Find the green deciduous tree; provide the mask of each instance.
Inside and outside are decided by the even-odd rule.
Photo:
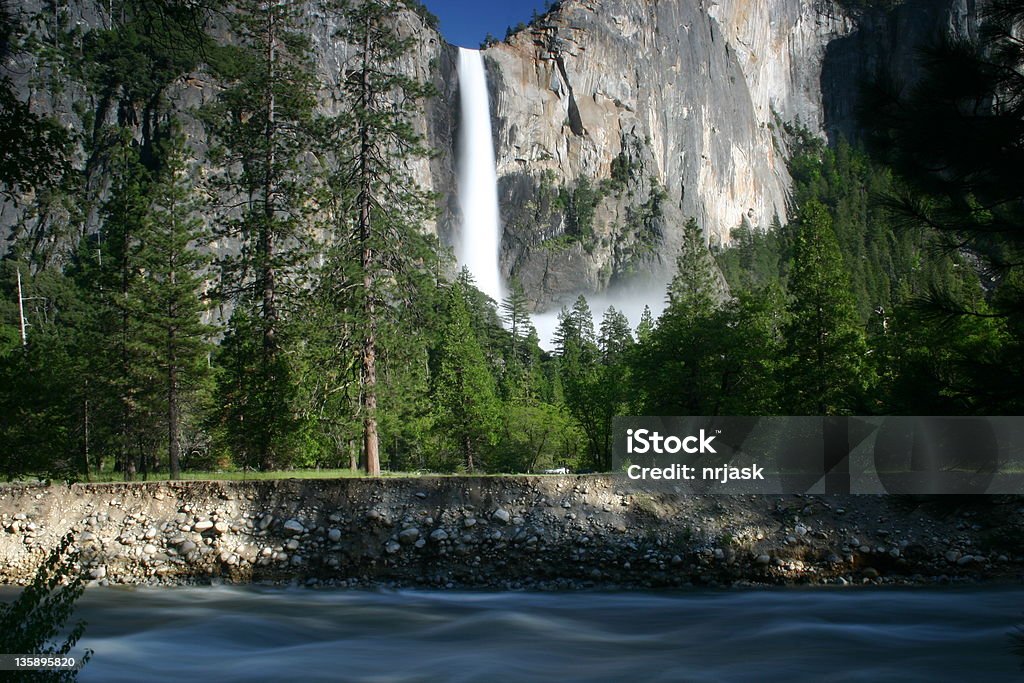
[[[494,472],[533,472],[556,467],[576,468],[586,450],[586,438],[578,424],[564,408],[541,402],[524,401],[507,404],[503,408],[497,430],[497,442],[493,449],[493,457],[488,469]]]

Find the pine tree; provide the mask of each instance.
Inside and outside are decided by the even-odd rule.
[[[325,5],[327,11],[338,18],[342,26],[337,36],[350,46],[350,58],[343,64],[339,78],[345,98],[341,114],[326,122],[323,144],[334,157],[337,170],[328,180],[332,196],[329,202],[335,240],[342,247],[334,254],[357,265],[353,291],[338,293],[345,307],[353,296],[359,347],[363,454],[367,475],[380,476],[378,418],[378,359],[383,327],[401,311],[410,312],[417,292],[437,258],[432,244],[422,235],[422,223],[435,213],[434,199],[420,188],[409,173],[408,162],[429,155],[412,123],[421,99],[433,92],[432,87],[417,82],[401,71],[402,58],[412,49],[414,37],[401,37],[394,26],[403,6],[391,2],[330,0]]]
[[[140,161],[138,145],[131,141],[127,131],[122,131],[118,147],[112,155],[110,195],[103,208],[103,218],[95,251],[85,244],[85,266],[78,274],[79,281],[91,297],[89,327],[83,344],[91,377],[97,379],[94,388],[94,415],[114,425],[112,432],[118,465],[126,479],[133,479],[140,467],[145,467],[145,454],[140,447],[145,433],[151,432],[153,414],[143,396],[154,380],[156,371],[142,344],[142,327],[138,314],[142,265],[139,255],[150,211],[152,176]]]
[[[582,425],[587,438],[589,462],[594,469],[605,468],[604,457],[605,434],[603,428],[604,416],[599,407],[598,389],[600,382],[599,358],[600,354],[596,341],[592,315],[585,297],[580,295],[570,310],[563,309],[556,334],[556,346],[558,353],[558,372],[565,402],[573,416]]]
[[[510,336],[505,362],[504,385],[506,398],[522,397],[529,394],[529,379],[527,375],[527,367],[531,362],[530,358],[523,355],[531,353],[530,335],[537,336],[529,317],[528,302],[521,283],[514,277],[509,283],[508,293],[501,305],[501,318]]]
[[[499,413],[499,403],[495,394],[495,384],[471,324],[461,286],[457,282],[451,289],[449,300],[448,321],[443,333],[438,365],[432,392],[437,410],[436,425],[445,440],[451,442],[459,453],[466,470],[471,472],[480,466],[483,447],[492,443]]]
[[[216,398],[215,440],[231,457],[235,464],[247,468],[268,469],[279,465],[292,464],[294,458],[285,456],[296,451],[298,432],[293,411],[299,389],[294,382],[281,382],[292,371],[282,354],[267,356],[262,341],[263,321],[250,313],[246,307],[235,307],[216,355]]]
[[[563,358],[574,353],[583,353],[593,356],[596,352],[596,341],[592,314],[585,296],[579,295],[571,309],[563,308],[559,316],[559,323],[555,335],[555,344],[558,354]]]
[[[529,304],[521,283],[518,279],[512,278],[508,284],[508,293],[501,304],[501,318],[512,336],[513,348],[513,356],[516,355],[516,344],[528,335],[528,331],[531,327],[529,315]]]
[[[676,272],[668,288],[667,296],[668,304],[665,315],[669,317],[678,316],[693,318],[705,315],[715,307],[718,296],[714,274],[714,266],[702,230],[696,220],[690,217],[684,227],[683,242],[676,261]]]
[[[717,415],[771,415],[780,413],[782,369],[780,360],[784,358],[785,299],[779,286],[769,286],[755,291],[741,290],[717,312],[712,328],[714,332],[710,350],[712,379],[707,383],[708,391],[704,401],[709,413]]]
[[[0,394],[0,471],[10,479],[32,474],[60,480],[73,480],[89,473],[87,442],[83,434],[83,407],[88,405],[90,391],[83,353],[84,336],[77,321],[85,307],[81,290],[56,269],[32,272],[17,259],[5,259],[0,262],[0,319]],[[18,303],[17,270],[22,279],[23,310],[27,324],[26,344],[22,344]]]
[[[933,282],[914,302],[921,310],[903,316],[902,324],[914,319],[921,323],[921,342],[931,344],[947,372],[926,372],[922,380],[942,390],[930,398],[942,402],[952,395],[970,411],[1006,414],[1024,407],[1024,233],[1024,204],[1020,178],[1024,162],[1024,50],[1021,39],[1024,5],[1018,0],[992,0],[977,11],[983,20],[981,29],[965,39],[940,41],[925,52],[920,80],[911,89],[880,79],[870,90],[861,114],[872,155],[890,165],[900,182],[887,192],[885,205],[898,227],[922,230],[938,242],[958,265],[980,275],[989,291],[983,300],[957,292],[960,278],[952,277]],[[967,332],[973,351],[964,357],[960,338],[934,334],[944,327]],[[982,338],[972,332],[987,330]]]
[[[599,456],[598,463],[601,469],[611,469],[612,421],[615,416],[623,413],[633,392],[630,364],[634,343],[628,320],[624,314],[610,306],[602,318],[598,345],[601,355],[601,362],[597,372],[597,381],[592,389],[593,405],[599,419],[593,423],[598,432]]]
[[[788,411],[794,414],[827,415],[850,413],[859,403],[867,379],[865,338],[856,313],[849,281],[827,209],[817,201],[811,201],[801,208],[789,286],[790,303],[788,308],[790,319],[787,334],[789,367],[788,378]]]
[[[720,295],[714,266],[700,227],[692,217],[685,226],[683,243],[677,259],[677,271],[669,285],[667,293],[668,304],[647,342],[639,346],[636,368],[642,386],[646,388],[645,413],[667,415],[702,415],[711,412],[708,401],[714,381],[711,369],[716,359],[711,347],[717,333],[713,328]]]
[[[280,408],[284,413],[272,421],[276,429],[264,429],[254,416],[246,422],[262,437],[250,446],[257,449],[255,459],[264,470],[290,462],[295,454],[290,449],[300,425],[295,405],[282,405],[279,398],[295,394],[294,377],[286,357],[288,313],[296,309],[311,236],[310,201],[315,182],[307,158],[313,149],[314,82],[308,40],[302,30],[303,3],[293,0],[270,2],[243,0],[232,17],[240,45],[222,49],[214,60],[221,73],[230,79],[230,86],[202,113],[217,142],[211,157],[224,171],[210,182],[218,197],[217,237],[240,244],[236,254],[220,258],[221,293],[244,311],[245,324],[234,326],[236,335],[243,330],[259,335],[262,352],[257,356],[245,355],[255,364],[245,370],[260,378],[259,387],[273,394],[253,403]],[[251,463],[254,454],[237,454]],[[249,348],[242,343],[233,348]]]
[[[143,326],[140,332],[144,344],[163,376],[161,395],[165,403],[168,440],[168,461],[171,480],[180,478],[180,427],[183,402],[194,392],[206,371],[207,347],[206,340],[211,334],[210,328],[202,323],[201,316],[208,307],[199,293],[203,285],[202,272],[210,260],[197,251],[204,236],[203,225],[197,214],[185,160],[184,140],[172,139],[163,147],[161,175],[150,191],[152,206],[143,227],[137,260],[145,275],[139,282],[135,299],[137,306],[136,314]]]
[[[638,343],[645,343],[650,339],[655,327],[653,316],[649,306],[645,305],[639,322],[636,329],[636,338]]]
[[[610,306],[605,313],[602,319],[598,341],[598,347],[602,356],[602,360],[606,365],[617,361],[617,359],[627,352],[634,342],[627,317],[621,312]]]
[[[525,370],[526,382],[526,397],[530,399],[554,404],[559,403],[552,396],[551,384],[545,369],[545,355],[541,349],[539,336],[535,328],[531,326],[528,335],[525,340],[525,345],[529,353]]]

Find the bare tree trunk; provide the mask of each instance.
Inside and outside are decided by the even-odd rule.
[[[143,481],[147,481],[149,472],[149,459],[142,434],[140,433],[137,438],[137,443],[139,455],[139,466]]]
[[[276,156],[275,152],[276,134],[276,98],[274,88],[276,60],[276,17],[272,8],[268,15],[268,28],[267,63],[269,92],[265,138],[266,150],[263,198],[264,220],[261,233],[262,279],[263,290],[264,344],[268,350],[273,351],[276,345],[276,324],[277,320],[275,278],[276,273],[272,262],[274,254],[273,224],[276,216],[275,171]]]
[[[365,300],[364,305],[364,313],[366,317],[366,332],[364,340],[362,358],[363,371],[364,451],[367,475],[375,477],[380,475],[379,449],[379,439],[377,427],[376,362],[376,329],[375,310],[372,294],[374,283],[374,277],[369,265],[372,261],[372,252],[367,235],[364,239],[363,255]],[[368,234],[369,222],[369,204],[368,199],[361,211],[361,224],[365,224]]]
[[[127,482],[135,479],[137,468],[135,458],[132,454],[128,446],[128,410],[127,406],[122,406],[120,445],[120,452],[124,478]]]
[[[123,234],[121,273],[121,344],[119,349],[121,358],[121,379],[129,384],[130,367],[131,363],[128,350],[128,331],[130,318],[128,310],[129,270],[128,258],[130,238],[126,229]],[[130,396],[135,391],[129,386],[124,386],[123,390],[130,394],[121,398],[121,432],[120,436],[122,464],[124,469],[124,477],[126,481],[134,480],[136,473],[136,464],[135,459],[130,453],[128,442],[131,421]]]
[[[349,469],[353,472],[359,468],[358,449],[353,441],[348,441]]]
[[[375,265],[372,245],[371,204],[371,181],[369,165],[371,150],[368,122],[364,120],[360,126],[359,183],[359,234],[361,245],[361,264],[363,272],[364,300],[363,304],[366,329],[362,351],[363,409],[363,446],[367,475],[373,477],[380,476],[379,441],[377,420],[376,331],[376,314],[374,297],[375,283]],[[360,105],[364,112],[368,109],[370,94],[369,69],[369,49],[370,31],[366,30],[364,37],[360,95]]]
[[[83,454],[84,476],[85,481],[90,481],[90,459],[89,446],[90,448],[89,400],[85,398],[84,405],[84,450]],[[87,381],[85,386],[88,387]]]
[[[169,478],[173,480],[180,479],[180,455],[178,393],[178,381],[175,355],[172,350],[168,371],[168,410],[167,414],[168,424],[168,452]]]
[[[277,323],[275,270],[273,262],[275,248],[273,226],[276,214],[275,173],[276,101],[274,87],[276,52],[276,16],[273,8],[269,8],[267,30],[267,63],[269,94],[267,106],[267,119],[265,133],[265,159],[263,195],[263,221],[260,232],[259,248],[261,257],[260,274],[262,290],[263,342],[263,369],[266,377],[269,368],[276,367],[273,361],[277,351],[276,327]],[[270,445],[265,437],[260,444],[260,467],[264,470],[272,469],[273,465]]]

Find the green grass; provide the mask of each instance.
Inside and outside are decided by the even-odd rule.
[[[267,480],[290,479],[324,479],[353,478],[365,476],[361,470],[352,470],[347,469],[306,469],[263,471],[243,471],[239,470],[219,471],[182,471],[181,480]],[[90,482],[115,482],[124,481],[123,475],[116,472],[106,472],[90,477]],[[168,472],[160,472],[155,474],[150,474],[146,480],[139,474],[135,481],[168,481]],[[412,477],[421,476],[420,472],[394,472],[384,471],[382,477]]]
[[[243,481],[248,480],[315,479],[355,478],[365,476],[363,471],[347,469],[306,469],[263,471],[228,470],[224,471],[182,471],[180,480],[200,481],[215,480]],[[104,471],[100,473],[91,473],[87,483],[124,482],[124,476],[120,472]],[[169,481],[168,472],[162,471],[145,476],[138,474],[134,481]],[[382,477],[414,477],[423,476],[423,472],[397,472],[383,471]],[[32,483],[42,480],[36,477],[27,476],[14,481],[21,483]],[[77,480],[81,483],[87,482],[84,478]]]
[[[352,470],[347,469],[306,469],[263,471],[245,471],[237,470],[215,471],[183,471],[180,480],[187,481],[244,481],[267,480],[360,478],[366,475],[360,470]],[[526,473],[444,473],[420,471],[382,471],[382,478],[453,477],[515,477],[558,476]],[[96,483],[125,482],[122,473],[111,471],[105,471],[101,473],[92,473],[88,481],[80,478],[79,483]],[[147,476],[137,475],[134,481],[168,481],[168,472],[157,472]],[[43,480],[29,476],[14,481],[18,483],[35,483]]]

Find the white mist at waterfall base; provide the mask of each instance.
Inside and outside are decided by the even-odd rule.
[[[599,328],[607,308],[612,307],[625,314],[634,333],[640,321],[645,307],[650,308],[653,317],[656,321],[666,307],[667,284],[657,281],[640,283],[634,285],[624,284],[599,293],[583,293],[592,312],[595,330]],[[555,341],[561,307],[556,307],[545,311],[532,314],[531,320],[537,332],[541,348],[551,352],[555,351]],[[562,298],[565,308],[571,308],[576,297]]]
[[[499,266],[499,255],[502,229],[500,221],[497,191],[497,179],[486,75],[481,51],[459,48],[458,72],[460,96],[459,175],[458,197],[462,218],[461,229],[456,244],[456,254],[459,266],[468,268],[478,288],[499,303],[504,295]]]

